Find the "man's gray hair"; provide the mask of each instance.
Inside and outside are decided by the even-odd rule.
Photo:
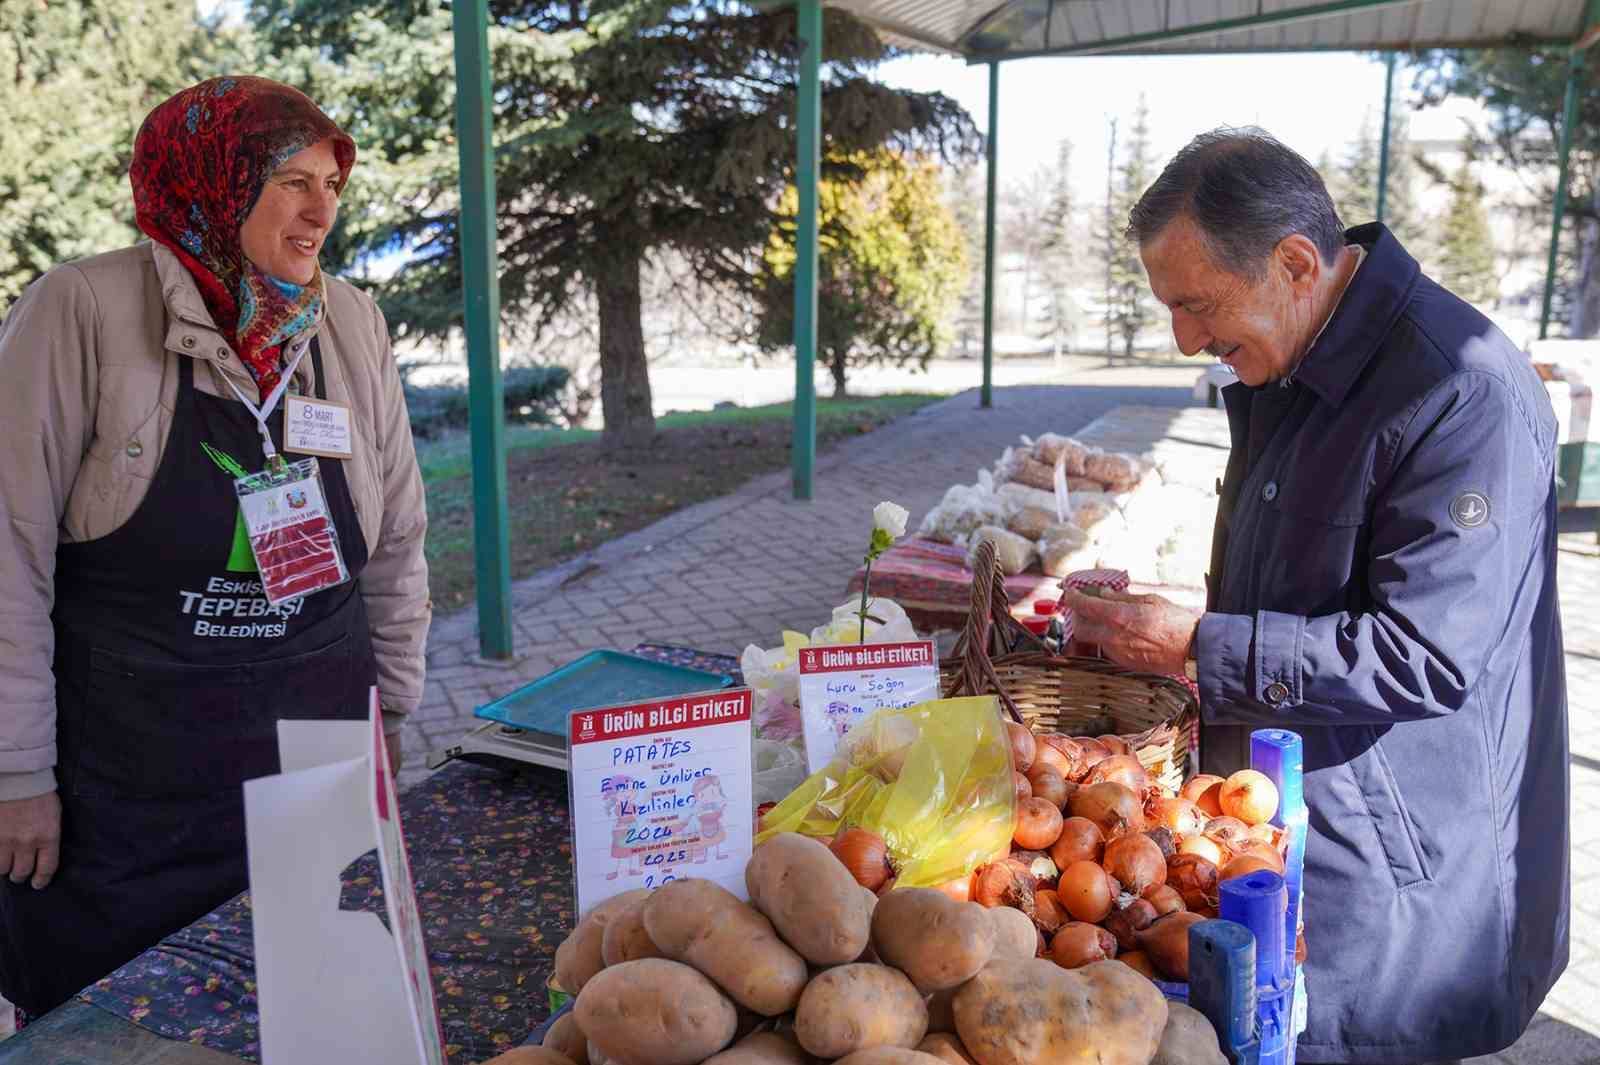
[[[1343,227],[1323,180],[1311,163],[1264,131],[1256,127],[1222,128],[1201,134],[1178,152],[1130,212],[1126,235],[1144,245],[1182,215],[1194,221],[1216,265],[1254,281],[1263,279],[1272,250],[1286,237],[1297,232],[1314,242],[1325,264],[1334,262],[1344,243]]]

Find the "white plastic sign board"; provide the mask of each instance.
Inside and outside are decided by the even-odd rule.
[[[376,689],[371,690],[368,721],[287,721],[279,723],[281,774],[246,782],[244,786],[262,1065],[301,1065],[309,1061],[338,1061],[355,1065],[444,1065],[445,1057],[392,777],[389,772]],[[388,928],[374,913],[341,911],[341,873],[375,848],[382,873]]]
[[[895,643],[809,646],[799,651],[800,709],[809,773],[815,773],[830,763],[841,738],[880,708],[900,709],[940,697],[936,649],[932,640]]]
[[[580,918],[608,898],[635,888],[654,889],[682,876],[713,880],[743,899],[746,895],[744,873],[753,844],[751,693],[747,687],[692,694],[655,701],[574,711],[569,718],[569,772],[576,894]]]

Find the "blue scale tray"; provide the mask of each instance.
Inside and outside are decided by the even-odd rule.
[[[661,698],[732,686],[733,678],[729,675],[696,670],[611,650],[597,650],[586,654],[475,710],[475,716],[507,726],[561,738],[564,747],[570,711]]]

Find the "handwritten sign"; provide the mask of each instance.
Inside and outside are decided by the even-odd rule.
[[[841,738],[877,710],[884,708],[900,709],[940,697],[936,652],[932,640],[900,643],[866,644],[807,647],[799,652],[800,707],[809,772],[815,773],[830,762]]]
[[[751,854],[753,836],[751,690],[728,689],[645,703],[574,711],[569,718],[569,767],[577,902],[580,917],[607,898],[635,888],[653,889],[683,876],[712,880],[745,899],[744,870]]]

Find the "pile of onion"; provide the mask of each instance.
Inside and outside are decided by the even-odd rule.
[[[1040,955],[1070,968],[1113,957],[1154,979],[1187,980],[1187,926],[1217,913],[1220,882],[1260,869],[1283,872],[1282,835],[1269,823],[1278,805],[1277,791],[1266,776],[1248,769],[1224,778],[1199,774],[1175,792],[1153,780],[1126,741],[1117,736],[1071,737],[1055,733],[1030,734],[1020,725],[1007,726],[1018,797],[1012,852],[943,890],[986,906],[1010,906],[1028,914],[1039,932]]]

